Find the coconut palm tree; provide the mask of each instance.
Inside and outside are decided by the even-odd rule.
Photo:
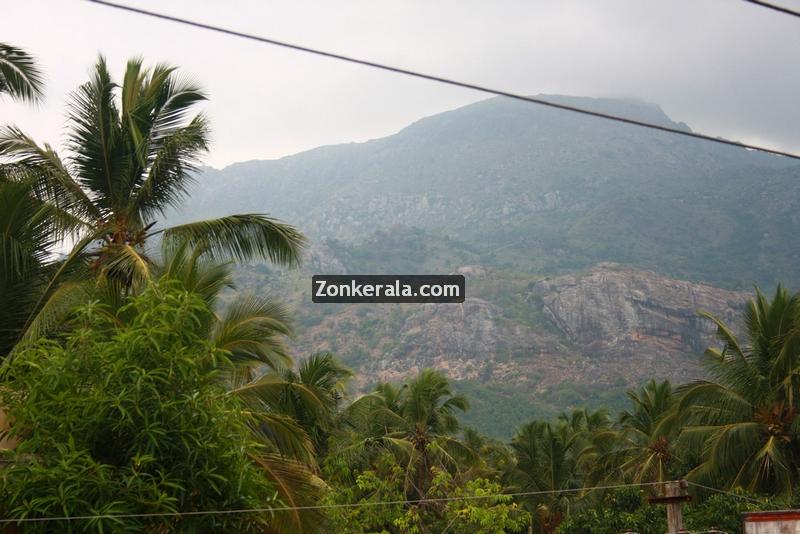
[[[520,427],[510,443],[517,463],[507,476],[508,486],[515,492],[533,492],[546,491],[551,493],[525,498],[524,506],[533,514],[535,531],[543,533],[554,532],[570,506],[570,494],[558,494],[559,490],[575,489],[580,487],[580,480],[577,467],[579,453],[577,443],[581,433],[575,431],[569,423],[562,421],[555,423],[543,421],[533,421]]]
[[[352,373],[345,368],[329,353],[316,353],[301,362],[297,370],[268,371],[251,381],[234,387],[231,393],[242,397],[261,418],[263,424],[260,429],[266,441],[274,442],[278,451],[303,461],[314,466],[318,457],[322,456],[327,448],[327,437],[334,425],[338,406],[342,398],[344,383]]]
[[[406,471],[406,494],[409,498],[424,500],[429,489],[434,467],[438,467],[457,472],[461,467],[460,460],[476,456],[455,435],[459,428],[456,412],[466,410],[468,406],[467,398],[459,394],[455,394],[447,378],[435,369],[425,369],[421,373],[399,388],[389,384],[380,384],[372,394],[363,396],[348,406],[342,424],[334,437],[331,451],[333,456],[344,460],[348,465],[364,467],[387,450],[391,451]]]
[[[800,396],[800,294],[791,295],[779,285],[771,301],[757,289],[755,299],[748,303],[744,315],[745,340],[741,341],[732,328],[716,317],[706,314],[716,325],[718,336],[723,344],[722,349],[708,349],[709,367],[714,379],[693,382],[684,388],[677,412],[682,415],[686,425],[680,439],[689,449],[702,450],[702,463],[688,474],[688,478],[728,488],[740,487],[751,491],[787,495],[792,494],[797,483],[800,464],[800,419],[798,415]]]
[[[321,511],[312,507],[319,502],[326,485],[317,475],[317,459],[323,456],[327,443],[327,435],[332,427],[336,410],[344,392],[344,381],[352,374],[327,352],[313,355],[300,364],[299,369],[271,369],[258,378],[234,388],[229,392],[242,398],[260,424],[254,430],[267,445],[271,452],[256,459],[274,483],[282,500],[301,509],[279,513],[276,520],[286,532],[310,532],[325,531],[325,518]],[[245,336],[248,344],[255,344],[259,336],[255,331]]]
[[[415,464],[416,472],[413,483],[418,498],[425,499],[429,485],[434,456],[438,454],[450,459],[454,456],[447,450],[455,448],[463,452],[463,445],[453,436],[459,427],[456,410],[465,411],[470,407],[465,396],[453,392],[452,387],[444,375],[432,369],[425,369],[408,384],[400,413],[405,423],[399,430],[405,434],[405,439],[409,440],[413,447],[413,455],[411,464]]]
[[[293,417],[307,432],[318,456],[324,456],[328,449],[328,437],[334,427],[340,406],[345,396],[346,383],[353,373],[345,367],[330,352],[320,352],[311,355],[300,363],[298,370],[287,369],[282,376],[286,386],[280,400],[279,409],[284,413]],[[310,390],[319,402],[309,403],[305,395],[299,394],[294,385],[300,385]]]
[[[228,351],[237,371],[228,377],[234,387],[244,384],[253,380],[261,367],[280,373],[293,364],[284,341],[293,334],[289,312],[281,303],[269,297],[238,293],[223,306],[220,300],[224,288],[235,289],[232,262],[218,262],[209,257],[204,246],[192,246],[186,241],[175,243],[162,243],[161,255],[156,260],[152,272],[157,277],[176,281],[185,289],[202,297],[210,309],[214,311],[211,323],[203,325],[211,343],[216,347]]]
[[[626,479],[636,482],[662,482],[671,478],[670,470],[677,462],[675,426],[671,422],[672,409],[676,399],[669,381],[657,382],[652,380],[638,390],[627,391],[627,395],[633,405],[633,411],[623,411],[620,415],[620,441],[619,448],[613,455]]]
[[[0,175],[0,301],[4,302],[0,310],[0,355],[5,355],[12,349],[25,322],[37,289],[46,279],[46,267],[48,250],[52,243],[52,234],[55,230],[52,225],[56,218],[51,205],[39,201],[33,194],[33,183],[5,181]]]
[[[462,432],[462,442],[464,446],[470,453],[468,457],[458,460],[463,464],[462,471],[466,480],[477,478],[495,479],[503,473],[509,470],[514,463],[514,458],[511,450],[504,441],[486,436],[467,426]]]
[[[618,481],[621,475],[617,464],[609,459],[613,452],[617,449],[619,441],[619,431],[615,427],[607,409],[603,408],[592,411],[585,409],[574,409],[570,414],[562,413],[557,420],[562,424],[568,425],[574,434],[574,442],[572,447],[577,455],[576,469],[579,474],[584,486],[592,486],[611,481]]]
[[[25,323],[26,329],[42,318],[40,314],[76,263],[84,263],[94,278],[103,282],[112,294],[125,295],[151,276],[154,263],[150,242],[156,237],[173,246],[183,242],[215,260],[264,258],[279,264],[291,265],[298,263],[304,238],[296,229],[261,214],[241,214],[175,226],[165,226],[162,219],[169,208],[178,206],[185,197],[199,163],[208,146],[208,121],[202,114],[192,114],[193,107],[207,98],[197,86],[178,78],[175,68],[160,64],[148,70],[138,58],[128,62],[121,87],[112,81],[105,60],[100,57],[89,80],[73,94],[68,116],[67,156],[63,159],[48,145],[40,146],[16,127],[9,126],[0,131],[0,157],[4,168],[13,168],[15,173],[4,173],[16,180],[35,181],[37,196],[70,216],[67,232],[74,243],[71,251],[58,265],[49,281],[40,292]]]
[[[5,43],[0,43],[0,97],[4,94],[23,101],[34,102],[40,100],[43,94],[43,84],[42,75],[35,62],[34,58],[23,50]]]
[[[294,365],[285,342],[293,333],[289,315],[284,306],[270,297],[238,293],[224,307],[219,300],[225,288],[235,289],[231,262],[221,263],[209,258],[203,247],[192,247],[185,241],[174,246],[164,243],[154,270],[160,281],[178,284],[185,290],[201,296],[210,310],[209,320],[198,325],[199,332],[208,339],[210,345],[227,352],[234,367],[222,369],[221,379],[225,381],[231,393],[243,397],[263,425],[258,430],[274,452],[314,465],[315,452],[308,434],[282,401],[287,388],[295,390],[294,394],[305,402],[307,412],[321,412],[328,402],[324,394],[310,389],[285,378]],[[118,309],[124,320],[124,305]]]

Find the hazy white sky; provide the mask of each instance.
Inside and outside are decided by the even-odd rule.
[[[117,0],[137,6],[257,34],[522,93],[557,93],[592,96],[632,96],[659,103],[671,117],[704,132],[800,152],[800,20],[736,0],[645,1],[641,0],[530,1],[303,1]],[[123,12],[78,0],[28,0],[5,3],[0,11],[0,40],[25,48],[39,59],[47,79],[47,101],[37,109],[0,99],[0,123],[14,122],[38,139],[59,146],[63,140],[64,108],[68,93],[87,78],[87,70],[101,52],[119,74],[128,56],[141,55],[149,62],[170,61],[205,87],[211,98],[205,107],[215,132],[207,163],[219,167],[241,160],[275,158],[320,145],[363,140],[388,135],[419,118],[486,98],[481,94],[255,43]],[[782,0],[783,5],[800,9],[800,0]]]

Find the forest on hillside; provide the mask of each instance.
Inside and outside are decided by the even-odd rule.
[[[101,56],[87,81],[74,91],[68,110],[65,157],[13,125],[0,129],[0,418],[3,437],[0,518],[26,532],[382,532],[571,533],[664,532],[666,512],[647,498],[663,494],[664,483],[686,478],[695,501],[686,506],[685,521],[690,531],[740,530],[740,512],[797,506],[800,475],[800,295],[780,286],[755,295],[743,311],[744,335],[738,336],[727,322],[712,316],[720,342],[706,351],[708,379],[679,384],[652,380],[630,390],[622,410],[578,409],[530,420],[508,432],[509,440],[490,438],[461,423],[475,396],[458,392],[443,373],[426,368],[400,382],[380,382],[364,395],[349,395],[348,383],[356,378],[337,353],[294,354],[288,349],[293,320],[284,304],[262,294],[230,293],[235,265],[257,260],[288,268],[297,267],[307,241],[300,229],[264,214],[245,213],[166,226],[157,223],[168,209],[184,201],[191,178],[207,148],[211,125],[195,108],[207,98],[202,89],[168,65],[147,66],[139,59],[129,60],[119,81]],[[43,81],[33,57],[15,46],[0,44],[0,74],[0,92],[24,102],[38,99]]]

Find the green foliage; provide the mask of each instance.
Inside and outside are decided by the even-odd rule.
[[[557,532],[563,534],[618,534],[622,532],[636,532],[642,534],[661,534],[666,531],[666,513],[663,505],[651,505],[647,501],[648,490],[634,489],[617,489],[606,493],[596,502],[580,507],[571,513],[558,528]],[[749,511],[779,509],[788,507],[789,503],[761,498],[757,500],[751,495],[739,492],[735,495],[713,494],[683,506],[684,525],[689,531],[696,532],[719,531],[733,534],[742,532],[741,513]]]
[[[457,484],[449,472],[437,470],[432,483],[430,495],[432,499],[440,498],[448,500],[418,503],[411,506],[393,522],[402,534],[419,534],[430,531],[441,532],[469,532],[479,534],[500,534],[524,531],[530,521],[530,515],[519,507],[509,496],[497,496],[501,490],[501,485],[482,478],[470,480],[462,484]]]
[[[634,489],[625,489],[611,492],[604,496],[599,505],[583,507],[571,513],[558,527],[556,531],[561,534],[618,534],[622,532],[636,532],[642,534],[662,534],[666,529],[665,509],[661,506],[648,506],[643,491]]]
[[[430,487],[434,467],[459,471],[459,462],[474,458],[474,452],[465,447],[454,434],[460,429],[456,413],[467,409],[468,401],[463,395],[455,394],[450,383],[444,375],[432,369],[426,369],[400,388],[386,383],[377,385],[374,393],[362,397],[349,405],[343,415],[343,422],[331,437],[331,461],[345,461],[352,470],[369,469],[372,461],[386,451],[390,451],[406,472],[404,483],[404,494],[411,500],[424,499]]]
[[[720,384],[689,385],[681,398],[668,382],[652,382],[628,393],[628,408],[613,420],[606,409],[566,411],[553,420],[535,420],[519,427],[508,446],[460,426],[458,417],[469,403],[441,373],[428,369],[399,386],[379,383],[374,392],[348,404],[345,385],[351,374],[329,353],[314,354],[294,369],[276,367],[229,390],[232,378],[264,359],[252,356],[236,339],[255,340],[285,332],[269,326],[272,319],[284,325],[282,314],[266,313],[264,332],[232,329],[230,336],[218,336],[220,321],[237,324],[238,311],[218,317],[208,309],[227,278],[227,270],[173,258],[165,264],[164,278],[114,311],[97,303],[79,308],[63,337],[26,343],[5,363],[0,401],[13,424],[11,434],[20,440],[1,485],[4,515],[14,518],[69,515],[160,513],[324,503],[334,505],[324,516],[318,510],[198,517],[101,518],[81,523],[55,525],[59,529],[126,531],[149,529],[189,532],[214,528],[243,531],[267,528],[284,532],[324,530],[413,534],[435,531],[498,534],[507,532],[572,533],[663,532],[664,509],[645,502],[652,489],[587,490],[596,485],[680,478],[690,467],[714,462],[715,447],[691,449],[679,433],[694,435],[699,418],[733,413],[726,403],[697,405],[701,392],[718,391]],[[793,300],[780,293],[772,302],[758,301],[749,308],[751,349],[745,348],[719,323],[727,348],[715,358],[719,365],[753,365],[772,380],[786,369],[793,369]],[[684,511],[689,529],[737,531],[742,511],[790,506],[788,502],[751,495],[700,494]],[[736,372],[719,374],[739,387],[763,383]],[[318,457],[324,482],[311,474]],[[793,380],[782,380],[778,393],[789,391]],[[541,492],[513,499],[511,492]],[[716,481],[733,487],[737,484],[719,476]],[[43,532],[54,525],[33,524]]]
[[[571,504],[569,497],[559,491],[580,488],[580,472],[578,468],[581,431],[565,421],[553,423],[542,421],[534,421],[519,428],[510,445],[514,453],[516,463],[505,476],[514,492],[541,492],[541,494],[521,498],[526,507],[533,515],[537,532],[549,532],[560,523],[565,514],[569,512]]]
[[[718,329],[718,335],[724,344],[722,350],[708,349],[709,366],[715,380],[694,382],[683,387],[678,412],[685,425],[681,433],[681,440],[687,449],[702,450],[702,463],[689,473],[690,479],[728,488],[742,488],[749,491],[792,496],[799,481],[800,452],[800,382],[797,378],[800,365],[800,294],[791,295],[779,285],[771,302],[759,290],[755,299],[749,303],[745,312],[746,341],[740,341],[722,321],[713,317]]]
[[[334,509],[331,514],[333,524],[343,531],[405,533],[416,533],[436,531],[500,533],[521,531],[529,523],[530,517],[511,497],[500,495],[505,491],[498,477],[499,469],[512,461],[504,445],[485,438],[468,429],[461,438],[455,435],[459,428],[455,414],[466,409],[466,398],[453,393],[447,378],[429,368],[400,387],[389,384],[379,384],[374,392],[355,401],[345,409],[337,431],[331,435],[330,451],[323,465],[323,471],[332,487],[331,502],[337,504],[358,504]]]
[[[548,419],[556,415],[557,411],[554,407],[531,394],[520,392],[516,388],[495,383],[483,383],[475,381],[455,381],[454,386],[455,390],[469,398],[470,402],[470,410],[461,415],[459,419],[465,425],[475,428],[492,437],[507,439],[512,437],[516,427],[532,418],[543,419]]]
[[[0,301],[4,302],[0,310],[0,357],[9,353],[18,340],[28,318],[37,290],[45,277],[45,266],[52,241],[52,210],[47,209],[47,205],[35,198],[33,182],[27,181],[13,182],[6,178],[6,174],[14,170],[0,167]]]
[[[80,308],[69,332],[60,340],[43,340],[24,346],[4,368],[0,399],[12,423],[11,435],[22,440],[11,455],[1,486],[4,517],[19,518],[71,515],[165,513],[268,507],[276,504],[274,488],[254,461],[265,449],[252,438],[252,418],[244,412],[238,398],[228,395],[220,379],[220,369],[231,365],[226,352],[215,349],[197,330],[211,314],[201,298],[166,283],[152,286],[120,310],[121,322],[96,303]],[[25,527],[42,531],[134,531],[205,532],[209,529],[233,531],[255,531],[267,524],[271,515],[263,513],[181,517],[103,518],[87,522],[34,523]]]
[[[685,507],[684,518],[686,528],[692,531],[701,531],[716,530],[731,533],[738,533],[742,531],[742,521],[741,514],[745,512],[756,511],[774,510],[791,508],[792,504],[773,498],[767,498],[763,496],[757,496],[739,491],[733,495],[713,494],[701,500],[695,504],[691,504]]]
[[[325,471],[328,479],[335,482],[331,492],[327,497],[326,503],[336,505],[358,504],[358,506],[348,506],[331,509],[329,514],[332,530],[338,532],[359,532],[370,533],[395,532],[395,520],[404,515],[404,505],[400,503],[405,500],[403,486],[404,470],[390,453],[384,453],[374,460],[373,468],[351,474],[347,463],[333,459],[326,464]],[[380,502],[392,502],[393,504],[374,504]]]
[[[668,381],[658,383],[652,380],[638,391],[629,391],[628,396],[632,405],[632,410],[620,413],[620,425],[622,430],[619,437],[621,442],[619,451],[608,460],[621,459],[620,469],[632,482],[660,482],[679,478],[683,474],[675,468],[681,465],[676,449],[677,431],[672,410],[677,400]]]
[[[403,504],[404,471],[391,454],[384,454],[377,459],[374,470],[367,470],[357,473],[354,484],[340,489],[332,494],[330,503],[335,504],[356,503],[360,506],[337,508],[332,513],[332,524],[337,527],[337,531],[360,532],[380,532],[404,534],[417,534],[427,532],[472,532],[480,534],[498,534],[524,531],[530,521],[530,515],[513,502],[512,497],[500,495],[503,487],[498,483],[484,478],[460,480],[445,470],[435,469],[427,501]]]
[[[352,372],[346,368],[330,353],[316,353],[303,360],[297,371],[287,370],[283,373],[284,387],[272,405],[281,412],[293,418],[305,431],[310,438],[316,453],[321,456],[327,453],[329,435],[335,428],[337,413],[343,401],[346,382],[352,376]]]
[[[22,328],[28,332],[35,323],[45,332],[53,321],[42,321],[42,316],[54,315],[49,300],[65,282],[95,279],[104,293],[119,298],[139,289],[152,279],[155,262],[147,245],[156,234],[171,247],[186,244],[216,261],[260,259],[296,266],[305,238],[294,228],[262,214],[228,215],[214,219],[155,229],[157,218],[183,202],[208,143],[209,129],[205,115],[193,113],[195,107],[207,98],[199,87],[178,77],[175,68],[161,64],[147,69],[140,58],[128,61],[121,86],[112,79],[104,57],[99,58],[89,80],[73,92],[68,113],[67,157],[63,159],[48,145],[40,146],[16,126],[0,128],[0,186],[8,182],[32,183],[30,196],[50,208],[50,220],[68,224],[69,235],[61,228],[48,230],[48,248],[71,237],[72,251],[63,259],[46,261],[52,267],[45,282],[33,288],[33,303],[27,308]],[[11,56],[1,45],[0,50],[0,91]],[[12,252],[3,247],[1,260],[5,265]],[[84,267],[79,277],[69,276],[76,266]],[[10,325],[17,339],[23,336],[16,325]]]
[[[43,96],[43,77],[35,62],[34,58],[23,50],[5,43],[0,43],[0,97],[5,93],[12,97],[25,101],[37,101]]]

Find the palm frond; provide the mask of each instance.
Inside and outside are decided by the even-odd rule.
[[[36,181],[35,194],[40,200],[48,202],[66,211],[88,224],[91,219],[97,220],[103,217],[102,213],[79,184],[71,175],[70,171],[54,150],[48,145],[40,146],[15,126],[0,127],[0,155],[9,159],[11,163],[0,166],[0,178],[10,181]]]
[[[227,308],[215,325],[211,339],[215,346],[229,352],[233,363],[246,366],[266,365],[275,371],[291,365],[291,358],[283,340],[292,334],[290,314],[282,304],[269,298],[249,295],[239,295]]]
[[[87,302],[90,297],[90,286],[88,282],[82,281],[67,281],[58,286],[47,298],[41,307],[33,315],[21,337],[21,341],[32,341],[46,335],[60,325],[64,323],[76,307]]]
[[[311,386],[319,391],[323,391],[330,395],[343,395],[347,381],[353,374],[351,370],[344,366],[329,352],[317,352],[302,361],[298,370],[298,376],[301,382]]]
[[[230,394],[241,397],[250,406],[264,406],[274,410],[281,405],[285,396],[290,393],[301,398],[307,409],[314,411],[320,411],[325,409],[325,403],[311,387],[301,383],[288,381],[271,373],[268,373],[247,384],[231,390]]]
[[[269,528],[277,533],[284,533],[288,534],[326,532],[328,526],[325,516],[321,510],[313,507],[319,503],[326,488],[324,482],[316,476],[302,463],[286,459],[283,455],[268,454],[252,458],[264,471],[266,475],[273,483],[277,489],[278,496],[289,510],[275,512]]]
[[[115,98],[116,85],[111,79],[105,60],[101,55],[95,66],[90,81],[82,85],[72,94],[68,122],[70,127],[67,146],[72,154],[70,160],[75,171],[77,180],[86,190],[91,191],[94,204],[106,212],[119,212],[128,200],[130,191],[124,187],[124,180],[120,180],[129,170],[130,161],[127,155],[126,143],[122,135],[119,113]]]
[[[184,82],[177,78],[174,67],[160,64],[151,69],[144,69],[140,57],[128,61],[121,92],[121,114],[120,118],[122,135],[129,142],[128,171],[123,180],[124,189],[128,191],[129,202],[125,210],[129,218],[137,217],[144,220],[164,212],[169,205],[176,206],[186,193],[186,189],[199,162],[199,156],[207,150],[208,127],[206,119],[200,114],[187,122],[192,107],[206,97],[196,85]]]
[[[696,381],[680,388],[681,399],[678,406],[678,411],[687,423],[710,422],[724,423],[734,420],[751,416],[754,408],[750,401],[744,397],[737,391],[718,383],[707,381]]]
[[[719,318],[708,312],[700,310],[699,315],[713,322],[717,329],[717,336],[725,345],[726,351],[732,351],[738,358],[746,359],[744,350],[742,348],[737,338],[730,328]]]
[[[176,241],[187,240],[192,246],[204,247],[210,257],[218,261],[236,260],[242,262],[257,259],[267,259],[276,264],[294,266],[300,263],[302,249],[305,244],[305,237],[293,227],[261,214],[234,215],[176,226],[163,230],[163,238],[168,241]]]
[[[151,161],[146,164],[145,178],[133,190],[127,211],[131,213],[140,213],[143,218],[149,218],[163,214],[169,206],[178,207],[188,192],[188,187],[193,181],[193,174],[196,170],[200,155],[208,149],[209,130],[206,118],[199,114],[187,126],[174,130],[159,141],[158,151],[151,156]]]
[[[258,410],[252,413],[254,418],[259,424],[253,429],[256,435],[275,452],[288,459],[293,459],[314,467],[316,463],[313,446],[306,432],[292,417],[281,414]]]
[[[98,273],[99,278],[121,289],[138,288],[152,279],[151,273],[153,266],[152,260],[138,247],[127,244],[110,243],[103,246],[97,253],[98,259],[96,264],[99,268]]]
[[[30,195],[31,188],[30,184],[15,182],[0,182],[0,300],[3,304],[0,308],[0,356],[6,356],[19,339],[41,286],[49,254],[50,247],[54,241],[47,218],[42,216],[41,203]]]
[[[0,43],[0,94],[4,93],[24,101],[34,102],[42,99],[44,90],[43,76],[33,57],[21,49],[4,43]]]
[[[463,468],[471,465],[480,460],[479,454],[457,438],[450,436],[438,436],[430,443],[429,448],[430,452],[439,459],[440,464],[457,472]]]
[[[405,427],[407,422],[397,411],[387,404],[386,399],[381,395],[377,393],[364,395],[351,402],[345,409],[344,418],[348,425],[353,427],[364,428],[377,425],[385,429],[392,429]]]
[[[14,279],[19,279],[36,266],[41,265],[46,261],[49,249],[56,240],[54,229],[55,224],[51,219],[52,212],[47,206],[31,196],[31,185],[26,183],[8,182],[0,182],[0,280],[10,283]]]
[[[160,64],[155,66],[143,82],[137,86],[138,98],[133,102],[129,102],[127,108],[123,107],[123,116],[136,118],[142,135],[150,139],[149,154],[157,154],[161,147],[161,142],[185,124],[194,106],[208,98],[198,85],[189,80],[179,78],[176,74],[176,68],[165,64]]]
[[[222,263],[211,261],[204,257],[204,249],[199,247],[191,247],[187,241],[173,243],[162,242],[162,248],[159,267],[159,272],[161,277],[180,281],[185,289],[201,296],[208,305],[210,309],[214,309],[217,300],[224,288],[234,288],[231,263]]]
[[[87,259],[86,249],[98,238],[98,232],[94,232],[87,235],[75,244],[68,255],[54,265],[54,269],[47,276],[47,280],[39,291],[34,304],[29,307],[30,312],[21,331],[27,331],[28,327],[31,325],[39,311],[49,297],[67,278],[70,274]]]

